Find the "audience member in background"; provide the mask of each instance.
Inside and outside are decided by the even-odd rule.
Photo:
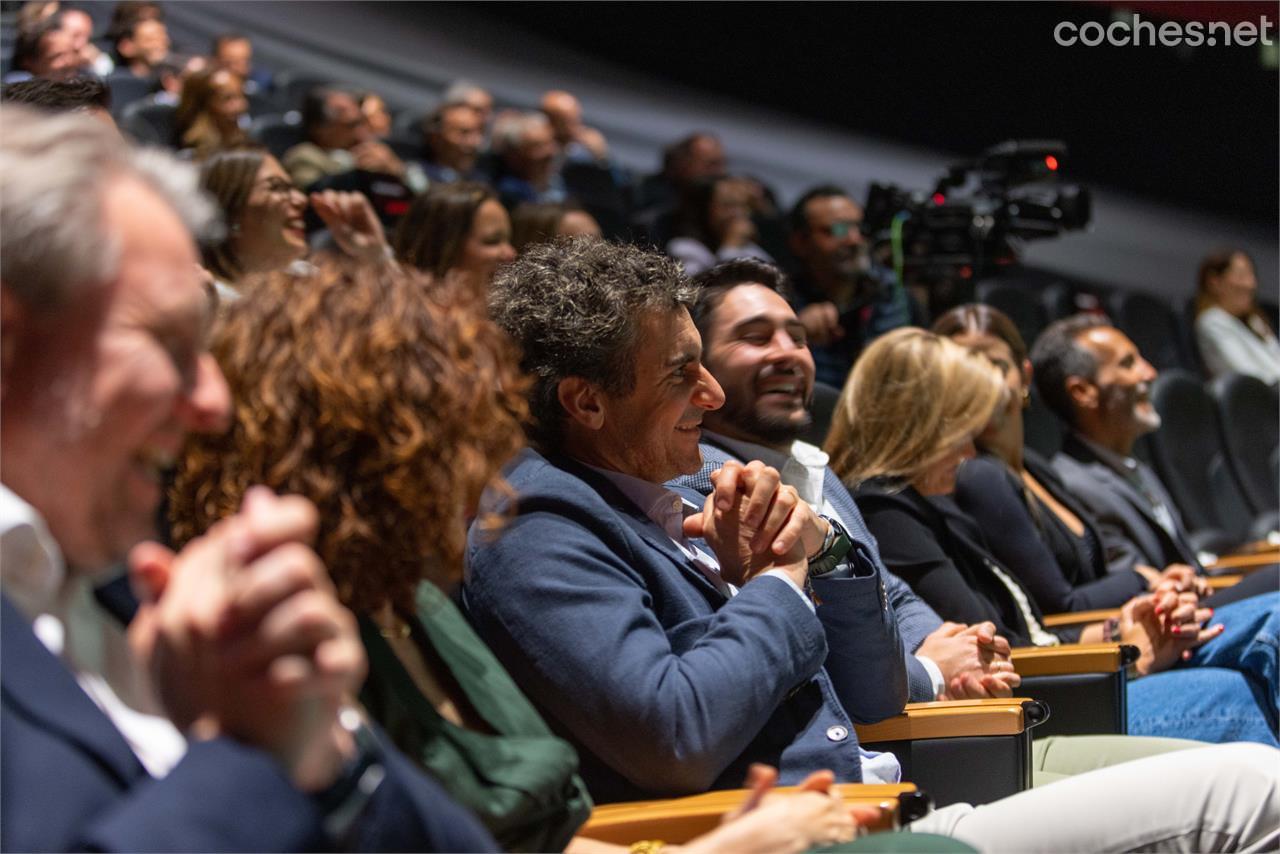
[[[821,185],[804,192],[791,211],[789,246],[799,265],[795,275],[793,300],[816,361],[818,381],[842,388],[850,368],[862,348],[884,332],[913,323],[913,306],[907,293],[891,270],[873,263],[862,231],[863,209],[840,187]]]
[[[167,27],[161,19],[144,17],[134,20],[121,30],[115,42],[115,61],[117,70],[125,70],[139,78],[152,79],[156,77],[158,65],[168,56],[171,47]]]
[[[61,9],[63,30],[70,36],[72,48],[77,56],[79,68],[103,78],[114,70],[114,63],[108,55],[100,50],[92,41],[94,22],[88,11],[78,8],[69,8],[64,4]]]
[[[493,152],[499,161],[499,172],[493,183],[504,205],[511,209],[522,202],[562,202],[566,197],[566,189],[558,170],[556,145],[549,120],[543,113],[508,111],[495,118],[491,142]]]
[[[297,189],[276,159],[264,150],[247,149],[217,153],[202,165],[199,186],[213,197],[222,214],[227,232],[202,246],[202,263],[214,277],[214,284],[222,301],[236,300],[243,281],[252,274],[291,270],[299,277],[310,274],[310,265],[293,266],[308,254],[303,219],[309,198]],[[391,256],[382,227],[366,198],[358,193],[327,192],[310,195],[311,205],[328,227],[339,250],[363,263],[376,266]]]
[[[296,282],[280,274],[260,280],[222,319],[212,347],[234,391],[232,431],[189,441],[179,468],[170,510],[177,538],[183,542],[235,512],[251,483],[310,498],[319,509],[319,552],[343,602],[357,613],[370,667],[359,698],[400,746],[481,819],[505,851],[626,850],[571,839],[592,808],[571,746],[554,736],[450,602],[447,594],[461,575],[467,517],[502,463],[522,446],[523,386],[508,339],[484,316],[483,302],[460,282],[431,281],[424,273],[323,267],[308,283],[309,299],[298,299]],[[817,791],[770,813],[743,818],[695,842],[697,851],[796,850],[852,834],[852,820],[837,803]]]
[[[392,176],[403,181],[405,174],[405,165],[387,145],[374,139],[372,132],[355,96],[346,90],[329,86],[322,86],[311,90],[305,96],[302,107],[302,124],[308,140],[289,149],[283,157],[283,165],[297,186],[306,189],[322,178],[356,170]]]
[[[1203,572],[1195,550],[1188,539],[1175,504],[1153,470],[1133,457],[1133,447],[1139,437],[1160,428],[1161,418],[1150,399],[1151,385],[1158,373],[1145,359],[1131,340],[1101,316],[1083,314],[1057,321],[1044,330],[1031,349],[1033,376],[1045,405],[1067,426],[1068,434],[1053,464],[1066,487],[1097,520],[1109,560],[1117,554],[1132,554],[1137,561],[1153,568],[1182,563]]]
[[[571,202],[564,204],[546,203],[542,204],[524,203],[518,206],[512,214],[512,243],[517,255],[531,244],[546,242],[559,237],[571,237],[583,235],[601,237],[600,226],[589,212]]]
[[[1235,249],[1221,249],[1206,255],[1200,265],[1196,298],[1195,335],[1201,357],[1210,376],[1216,377],[1232,372],[1255,376],[1270,384],[1280,383],[1280,341],[1256,302],[1258,284],[1253,262],[1245,252]]]
[[[72,37],[62,26],[62,13],[56,12],[27,28],[18,31],[11,63],[11,70],[4,77],[4,82],[18,82],[33,78],[66,79],[74,75],[80,68],[80,61],[72,42]]]
[[[181,101],[184,83],[189,75],[204,71],[210,67],[208,57],[171,52],[155,66],[155,91],[151,98],[153,102],[177,107]]]
[[[390,135],[392,128],[392,117],[383,98],[376,92],[370,90],[362,93],[359,98],[359,106],[374,137],[380,140],[384,140]]]
[[[247,115],[248,103],[243,93],[243,80],[227,69],[209,67],[186,76],[174,117],[179,146],[193,150],[196,160],[202,160],[219,151],[241,145],[248,139],[242,128],[242,121]]]
[[[188,433],[225,430],[230,412],[227,385],[202,340],[209,301],[199,282],[191,233],[209,223],[211,212],[196,191],[194,172],[158,151],[138,153],[104,125],[81,115],[46,116],[6,105],[0,128],[0,299],[3,305],[0,442],[4,463],[0,500],[1,589],[0,716],[4,778],[0,848],[7,850],[488,850],[494,843],[481,827],[371,729],[349,701],[367,668],[354,619],[339,603],[309,543],[316,532],[315,508],[303,499],[250,489],[238,513],[178,554],[143,540],[153,532],[165,469]],[[106,611],[93,592],[128,555],[141,605],[131,619]]]
[[[491,188],[481,184],[459,182],[435,187],[416,199],[397,227],[393,242],[396,258],[403,264],[428,272],[438,280],[457,275],[465,280],[475,293],[486,293],[497,269],[516,258],[511,242],[511,225],[509,216]]]
[[[748,257],[768,262],[773,260],[766,251],[755,243],[756,227],[752,219],[751,186],[747,180],[726,176],[694,180],[684,185],[675,218],[674,235],[666,244],[665,251],[680,262],[686,274],[692,276],[711,268],[719,262]]]
[[[583,124],[581,106],[577,98],[571,93],[561,90],[551,90],[543,94],[540,103],[540,109],[550,122],[554,139],[564,160],[597,163],[606,161],[608,157],[608,146],[602,132]]]
[[[107,31],[107,38],[113,42],[117,41],[122,33],[138,20],[164,20],[164,12],[161,3],[150,0],[118,0],[113,7],[111,19]]]
[[[500,532],[472,525],[462,600],[473,627],[536,704],[579,746],[584,778],[599,801],[735,786],[746,763],[763,753],[780,759],[782,778],[800,779],[817,767],[832,767],[838,779],[897,780],[900,769],[893,755],[860,752],[850,723],[899,709],[907,696],[901,646],[875,563],[821,519],[768,466],[726,462],[711,497],[686,519],[680,495],[662,486],[668,478],[700,469],[698,422],[723,399],[717,384],[701,365],[700,339],[686,309],[695,296],[673,262],[654,253],[583,238],[533,247],[497,277],[489,309],[522,350],[524,371],[535,378],[530,395],[536,450],[525,450],[503,474],[511,490],[490,494],[507,519]],[[1084,774],[978,808],[958,803],[925,816],[912,829],[951,835],[982,850],[1137,850],[1155,840],[1185,847],[1263,847],[1279,837],[1275,750],[1253,744],[1173,752]],[[822,599],[820,609],[802,592],[808,582]],[[714,555],[694,548],[694,536],[702,536]]]
[[[1175,565],[1167,571],[1139,563],[1131,551],[1108,555],[1093,516],[1068,493],[1049,462],[1024,445],[1022,410],[1029,402],[1031,366],[1026,346],[1012,321],[996,309],[977,303],[954,308],[936,320],[932,330],[988,357],[1003,374],[1011,394],[975,439],[980,455],[959,468],[956,501],[982,529],[997,559],[1019,575],[1041,609],[1048,613],[1118,607],[1132,597],[1156,589],[1161,582],[1171,579],[1204,597],[1210,592],[1189,566]]]
[[[981,529],[952,500],[959,464],[974,455],[972,439],[1011,396],[1002,373],[984,356],[924,330],[912,328],[893,331],[874,342],[858,360],[841,395],[827,444],[835,471],[849,485],[887,566],[944,618],[967,624],[989,620],[1014,645],[1054,646],[1066,640],[1123,642],[1140,648],[1136,671],[1146,678],[1134,681],[1128,693],[1129,732],[1144,735],[1188,737],[1209,741],[1253,740],[1276,745],[1277,645],[1280,623],[1273,594],[1221,608],[1216,626],[1201,627],[1215,612],[1200,606],[1193,592],[1179,593],[1176,579],[1158,585],[1156,593],[1128,600],[1117,617],[1076,629],[1047,629],[1034,598],[1016,572],[996,560]]]
[[[467,105],[476,111],[480,116],[483,133],[487,134],[489,126],[494,114],[494,100],[492,94],[484,88],[465,80],[457,80],[450,84],[445,90],[441,98],[441,106]]]
[[[727,171],[725,152],[717,136],[708,132],[697,132],[682,139],[664,149],[661,171],[644,179],[638,191],[637,207],[647,219],[653,219],[661,213],[675,207],[685,186],[695,180],[722,177]]]
[[[233,73],[243,80],[246,94],[265,92],[270,89],[272,78],[270,71],[261,67],[256,67],[253,62],[253,46],[248,36],[235,32],[221,34],[214,39],[211,46],[211,59],[216,65]]]
[[[84,112],[103,122],[116,127],[110,112],[111,103],[110,91],[102,80],[94,77],[75,77],[65,80],[53,80],[38,78],[4,85],[1,99],[6,103],[24,104],[50,112]]]
[[[484,121],[480,112],[467,104],[443,104],[432,112],[423,122],[423,130],[426,156],[421,165],[432,183],[448,183],[458,181],[485,182],[486,176],[476,164],[484,142]]]
[[[62,4],[57,0],[25,0],[17,12],[15,24],[17,30],[30,29],[54,15],[62,8]]]
[[[699,292],[691,313],[703,341],[703,362],[725,392],[724,406],[703,415],[702,470],[671,482],[706,495],[714,490],[713,474],[729,459],[745,462],[758,459],[778,470],[783,483],[793,487],[814,510],[835,520],[881,564],[876,547],[851,496],[827,464],[827,454],[799,439],[812,423],[808,406],[813,390],[814,368],[801,325],[783,295],[784,277],[776,267],[749,259],[724,263],[692,280]],[[905,583],[880,567],[889,603],[893,608],[904,643],[911,701],[1009,696],[1020,682],[1009,660],[1008,642],[995,636],[992,623],[967,626],[945,624]]]

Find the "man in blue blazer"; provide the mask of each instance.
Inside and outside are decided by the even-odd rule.
[[[492,838],[344,705],[363,677],[365,663],[353,616],[338,604],[323,567],[306,545],[315,534],[316,512],[308,502],[253,489],[239,513],[176,555],[154,543],[135,546],[154,526],[165,469],[179,452],[185,433],[227,428],[228,390],[200,335],[209,298],[198,277],[192,231],[209,218],[190,165],[130,149],[113,129],[87,116],[47,116],[7,105],[0,128],[0,239],[3,360],[0,364],[0,480],[0,770],[1,850],[493,850]],[[127,630],[99,605],[92,591],[103,571],[129,553],[144,601]]]
[[[479,522],[471,529],[463,603],[478,632],[548,719],[580,750],[584,778],[598,802],[668,796],[739,786],[753,761],[778,765],[783,783],[796,783],[812,771],[831,767],[840,781],[896,781],[896,758],[860,751],[852,725],[899,713],[908,695],[901,640],[877,565],[866,548],[816,514],[763,465],[729,466],[706,505],[662,486],[670,478],[699,470],[700,419],[723,401],[719,387],[701,365],[701,346],[687,309],[694,294],[672,260],[642,250],[587,239],[532,249],[499,275],[491,297],[494,317],[518,342],[535,385],[531,391],[537,448],[525,451],[506,472],[507,489],[496,492],[501,531]],[[711,554],[695,547],[692,537],[704,537]]]
[[[902,581],[884,568],[876,545],[848,491],[828,466],[825,452],[797,438],[812,424],[809,406],[815,376],[814,361],[806,342],[804,327],[785,298],[785,278],[777,267],[752,259],[737,259],[720,265],[693,278],[699,294],[691,314],[704,342],[703,362],[725,392],[725,405],[703,417],[702,468],[671,483],[707,495],[714,489],[712,477],[727,461],[759,460],[779,470],[782,481],[794,487],[816,511],[837,519],[855,541],[863,543],[878,567],[903,638],[911,701],[1009,696],[1021,682],[1009,659],[1009,646],[990,623],[968,626],[947,624]]]

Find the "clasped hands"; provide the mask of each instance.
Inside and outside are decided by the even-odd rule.
[[[1196,591],[1182,588],[1184,584],[1179,578],[1169,578],[1159,582],[1153,593],[1133,598],[1122,607],[1120,618],[1120,642],[1135,645],[1139,650],[1139,657],[1135,665],[1137,672],[1142,675],[1163,671],[1190,657],[1194,648],[1220,635],[1225,629],[1224,624],[1206,625],[1213,615],[1213,609],[1201,606]]]
[[[782,484],[778,471],[756,460],[745,465],[736,461],[728,461],[710,477],[715,488],[706,498],[702,512],[684,519],[684,534],[706,540],[720,562],[721,577],[738,587],[770,569],[783,569],[802,588],[808,576],[808,559],[821,549],[829,527],[790,486]]]
[[[1007,640],[997,634],[994,623],[985,622],[968,625],[946,622],[923,640],[915,655],[928,658],[937,665],[942,674],[945,686],[938,700],[978,699],[1010,697],[1022,681],[1012,665],[1010,645]]]
[[[177,554],[155,543],[142,543],[130,553],[130,576],[142,605],[129,628],[129,641],[135,656],[148,672],[169,718],[193,740],[225,735],[264,750],[279,760],[300,790],[317,791],[329,785],[356,749],[348,731],[338,723],[338,710],[355,696],[367,670],[354,616],[340,604],[323,565],[310,547],[319,523],[315,507],[300,497],[278,497],[261,486],[248,490],[239,513],[220,522]]]

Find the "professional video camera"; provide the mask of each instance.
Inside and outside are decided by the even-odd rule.
[[[945,285],[990,275],[998,268],[1015,262],[1022,241],[1058,236],[1063,231],[1083,228],[1090,220],[1090,195],[1086,188],[1059,180],[1067,151],[1061,141],[1006,141],[987,150],[974,161],[952,165],[930,193],[910,192],[891,185],[872,184],[865,207],[863,229],[881,255],[886,247],[891,248],[893,265],[903,283],[924,286]]]

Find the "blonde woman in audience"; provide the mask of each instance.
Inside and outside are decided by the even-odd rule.
[[[185,542],[233,512],[252,483],[309,498],[320,511],[318,550],[343,602],[357,613],[371,668],[359,699],[395,742],[477,815],[506,850],[617,851],[621,849],[573,836],[592,810],[571,746],[553,735],[452,604],[447,594],[461,575],[467,523],[483,490],[523,442],[525,380],[518,373],[511,344],[485,315],[480,297],[463,281],[430,282],[419,271],[323,264],[303,293],[280,272],[257,281],[223,315],[211,346],[233,393],[231,431],[189,442],[181,460],[170,507],[175,537]],[[759,807],[686,846],[689,851],[796,851],[853,837],[854,817],[838,800],[828,775],[818,774],[800,796],[767,796]],[[761,795],[774,778],[763,768],[752,775]]]
[[[304,195],[294,184],[279,162],[264,149],[247,148],[218,153],[202,165],[200,187],[211,195],[222,212],[225,229],[221,238],[202,247],[203,266],[212,274],[219,297],[224,300],[237,298],[241,281],[252,274],[291,270],[297,275],[307,275],[310,266],[299,262],[309,253],[304,218],[308,202],[325,223],[340,251],[364,263],[377,264],[391,258],[382,226],[367,199],[360,194],[329,191]]]
[[[908,583],[943,619],[970,624],[989,620],[1015,646],[1108,641],[1135,645],[1141,652],[1134,669],[1143,678],[1131,683],[1128,694],[1131,733],[1216,741],[1250,740],[1276,746],[1276,618],[1269,608],[1240,603],[1218,613],[1200,607],[1195,595],[1161,583],[1154,593],[1127,599],[1118,617],[1073,630],[1045,628],[1042,612],[1021,573],[999,562],[987,540],[1006,531],[983,531],[954,501],[958,469],[975,455],[974,439],[994,418],[1019,417],[1005,374],[986,355],[919,328],[902,328],[875,340],[859,358],[839,398],[826,447],[834,470],[849,487],[890,571]],[[1227,621],[1233,624],[1231,636],[1224,636]],[[1222,621],[1201,627],[1214,615]]]
[[[1255,376],[1270,384],[1280,383],[1280,341],[1256,303],[1258,283],[1253,262],[1245,252],[1235,249],[1220,249],[1206,255],[1200,264],[1196,302],[1195,336],[1206,370],[1214,377],[1233,372]]]
[[[486,293],[497,269],[515,258],[510,217],[492,189],[485,185],[471,182],[458,182],[436,186],[415,200],[397,227],[393,244],[396,257],[401,263],[427,272],[437,279],[453,276],[461,277],[478,293]]]

